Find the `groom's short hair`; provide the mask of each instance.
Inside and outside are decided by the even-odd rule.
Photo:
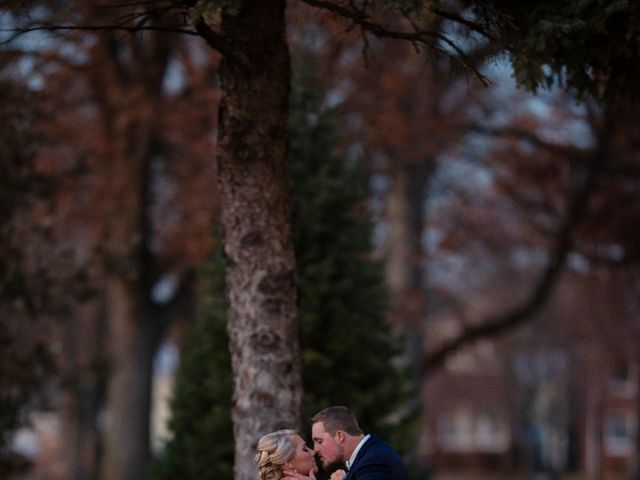
[[[352,436],[362,435],[363,433],[354,414],[347,408],[343,406],[332,406],[324,409],[314,415],[310,420],[312,424],[322,421],[325,431],[333,435],[339,430],[341,430]]]

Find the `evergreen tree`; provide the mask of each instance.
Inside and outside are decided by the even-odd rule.
[[[152,465],[151,477],[156,479],[211,480],[233,479],[233,463],[234,453],[233,432],[230,414],[231,404],[231,366],[226,328],[224,290],[224,267],[222,255],[218,251],[209,267],[202,274],[205,286],[202,296],[203,307],[200,313],[200,320],[194,327],[189,336],[187,347],[176,376],[169,428],[172,434],[163,454]]]
[[[387,421],[387,415],[398,412],[408,397],[407,376],[391,363],[400,354],[399,339],[394,337],[385,321],[386,294],[381,263],[372,259],[372,223],[366,214],[366,177],[358,164],[348,165],[343,158],[333,153],[340,140],[333,110],[322,107],[324,92],[313,89],[314,80],[311,76],[298,79],[293,91],[290,115],[290,174],[292,179],[294,239],[299,272],[300,298],[300,340],[302,352],[304,393],[303,404],[303,420],[324,407],[334,404],[347,405],[354,410],[364,430],[377,433],[392,441],[401,451],[410,448],[400,441],[407,437],[406,427]],[[300,69],[309,73],[314,69]]]
[[[291,99],[289,171],[293,197],[294,235],[300,283],[300,338],[302,351],[304,392],[303,413],[303,436],[310,429],[306,419],[320,409],[333,404],[343,404],[353,409],[366,431],[379,433],[392,441],[402,452],[401,438],[408,438],[406,426],[394,421],[393,433],[388,419],[407,399],[405,376],[391,361],[399,354],[399,340],[394,340],[384,319],[386,305],[381,264],[371,259],[371,223],[365,216],[366,181],[357,165],[347,166],[344,159],[333,153],[339,140],[331,110],[322,107],[323,92],[311,89],[312,77],[297,80]],[[164,456],[156,463],[153,476],[158,479],[221,480],[233,478],[233,434],[230,414],[231,374],[225,326],[223,284],[223,258],[219,253],[208,275],[212,280],[208,306],[193,334],[177,377],[170,426],[173,437],[168,444]]]

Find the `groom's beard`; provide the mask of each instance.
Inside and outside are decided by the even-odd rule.
[[[345,467],[345,463],[339,459],[327,464],[322,464],[322,469],[326,474],[331,475],[331,474],[339,469],[344,469]]]
[[[340,446],[340,455],[333,462],[329,463],[325,463],[321,461],[322,466],[322,470],[329,475],[339,469],[344,469],[346,460],[344,457],[344,447]]]

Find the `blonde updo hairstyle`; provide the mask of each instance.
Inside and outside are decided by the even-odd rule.
[[[282,468],[285,463],[294,457],[296,448],[294,437],[298,433],[293,429],[284,429],[273,432],[263,436],[258,442],[257,449],[256,459],[259,475],[259,480],[279,480],[283,474]]]

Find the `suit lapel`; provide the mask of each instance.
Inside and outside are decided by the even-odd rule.
[[[369,439],[363,444],[358,453],[351,467],[347,472],[345,480],[350,480],[355,466],[357,466],[358,461],[362,458],[367,449],[374,443],[377,437],[374,435],[370,435]]]

